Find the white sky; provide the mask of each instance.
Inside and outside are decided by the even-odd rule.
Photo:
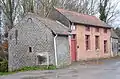
[[[113,2],[113,4],[116,4],[117,6],[116,10],[119,10],[120,12],[120,0],[109,0]],[[120,15],[120,13],[116,20],[113,25],[115,25],[112,27],[120,27],[120,16],[119,18]],[[118,2],[118,6],[117,4]]]

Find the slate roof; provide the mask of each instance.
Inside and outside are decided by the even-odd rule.
[[[118,39],[119,38],[113,29],[111,31],[111,37],[114,38]]]
[[[26,15],[23,19],[27,19],[25,17],[29,18],[33,18],[39,20],[39,22],[43,24],[52,31],[56,34],[67,35],[69,34],[68,30],[70,29],[66,26],[56,21],[48,19],[49,18],[41,18],[40,16],[33,13],[29,13],[27,14]],[[22,21],[23,21],[23,20],[22,19]],[[16,24],[16,26],[17,26],[17,25]]]
[[[64,35],[68,35],[69,34],[68,30],[70,29],[66,26],[65,26],[61,23],[57,21],[54,21],[49,19],[45,19],[39,18],[47,27],[51,29],[54,33]]]
[[[56,8],[55,9],[65,16],[67,18],[72,22],[77,23],[88,25],[90,25],[97,26],[110,28],[106,23],[97,18],[97,17],[83,14],[75,12],[62,9]]]

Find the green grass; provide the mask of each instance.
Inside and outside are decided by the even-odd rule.
[[[0,75],[6,75],[13,74],[19,72],[31,71],[36,70],[55,70],[56,68],[56,66],[33,66],[33,67],[31,66],[27,67],[29,66],[25,67],[24,67],[16,70],[12,72],[0,72]]]
[[[0,72],[0,76],[5,75],[9,75],[10,74],[17,73],[15,72]]]
[[[21,68],[17,70],[14,71],[26,71],[39,70],[55,70],[57,68],[54,66],[37,66],[31,67],[33,66],[29,66]]]

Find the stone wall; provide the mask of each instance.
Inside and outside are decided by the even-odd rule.
[[[50,29],[47,28],[43,23],[38,20],[34,18],[29,18],[32,16],[27,16],[27,17],[13,28],[9,33],[9,40],[8,38],[9,42],[9,69],[10,71],[26,66],[33,66],[38,65],[37,60],[38,60],[37,57],[37,53],[48,52],[49,54],[50,59],[50,63],[53,64],[55,63],[54,58],[53,37],[53,35]],[[15,32],[15,31],[18,30],[17,38]],[[32,52],[28,51],[30,50],[29,47],[31,47]]]

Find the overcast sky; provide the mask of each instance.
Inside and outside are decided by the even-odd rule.
[[[119,16],[118,16],[116,21],[115,21],[113,25],[115,25],[112,27],[120,27],[120,13]],[[110,1],[114,2],[112,3],[117,5],[117,8],[116,9],[120,11],[120,0],[110,0]],[[118,6],[117,4],[118,2]]]

